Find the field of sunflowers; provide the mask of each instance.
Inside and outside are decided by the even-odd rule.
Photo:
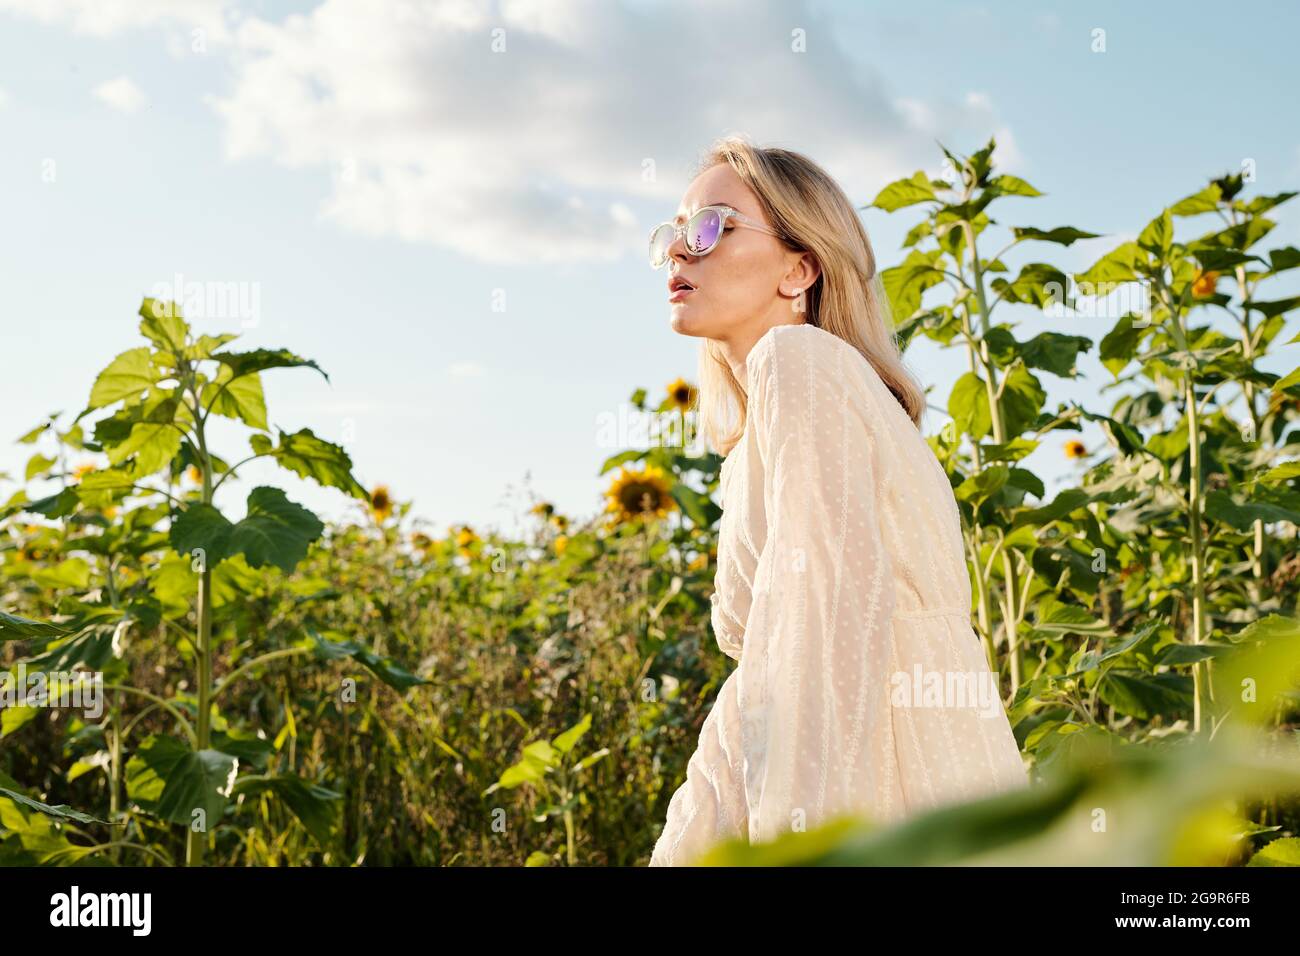
[[[361,487],[346,449],[311,432],[270,427],[261,376],[325,374],[313,360],[286,349],[241,350],[232,335],[196,335],[172,303],[145,299],[132,338],[88,387],[84,412],[32,422],[26,473],[7,477],[0,519],[0,863],[54,865],[645,865],[716,690],[733,664],[715,648],[707,614],[717,551],[719,457],[693,442],[695,387],[679,378],[660,397],[638,389],[630,401],[660,424],[651,442],[592,463],[608,487],[605,513],[573,518],[534,500],[531,532],[515,541],[465,526],[431,529],[384,488]],[[722,845],[713,862],[1204,864],[1300,865],[1300,547],[1300,374],[1263,371],[1279,353],[1294,365],[1297,248],[1270,242],[1271,212],[1297,194],[1257,195],[1248,173],[1223,175],[1132,224],[1134,234],[1078,273],[1051,264],[1054,253],[1096,235],[1071,226],[1002,225],[1040,193],[1026,181],[995,172],[993,141],[968,157],[949,153],[940,179],[921,172],[883,188],[866,214],[908,216],[912,229],[883,276],[903,344],[924,338],[963,352],[970,370],[932,394],[949,419],[927,436],[955,488],[968,541],[974,624],[996,674],[1034,786],[1026,792],[935,812],[890,829],[850,818],[764,846]],[[355,519],[327,524],[272,484],[246,488],[240,468],[263,459],[355,500]],[[1082,355],[1096,356],[1111,378],[1088,383],[1093,402],[1048,404],[1046,383],[1077,378]],[[1025,459],[1041,446],[1078,460],[1075,484],[1050,494]],[[214,503],[227,482],[248,502],[245,517],[232,521]],[[1041,312],[1056,330],[1021,338],[1012,315]],[[245,429],[243,444],[214,445],[212,415]]]

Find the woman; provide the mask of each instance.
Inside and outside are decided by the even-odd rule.
[[[700,424],[713,446],[726,455],[721,474],[722,516],[711,618],[720,650],[740,662],[720,688],[682,783],[673,795],[650,865],[683,865],[723,838],[764,842],[847,813],[891,823],[920,810],[1026,785],[1025,770],[985,654],[970,622],[971,596],[958,509],[946,474],[919,430],[925,395],[902,365],[869,241],[849,199],[824,171],[797,152],[756,148],[739,137],[716,144],[685,194],[678,218],[652,232],[651,265],[667,265],[673,330],[702,339]],[[733,399],[740,415],[733,425],[726,416]]]

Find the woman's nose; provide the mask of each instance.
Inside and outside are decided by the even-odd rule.
[[[674,238],[668,249],[668,254],[669,258],[681,262],[687,262],[695,258],[686,249],[683,235],[679,235]]]

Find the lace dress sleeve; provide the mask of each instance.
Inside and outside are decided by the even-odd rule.
[[[749,840],[763,843],[788,832],[808,830],[843,812],[871,813],[890,800],[897,782],[882,778],[895,770],[888,690],[894,592],[889,553],[882,539],[878,509],[878,449],[872,438],[880,420],[858,390],[845,388],[846,369],[841,356],[791,329],[778,328],[753,348],[749,358],[750,402],[760,455],[751,467],[764,467],[767,532],[756,571],[738,685]]]

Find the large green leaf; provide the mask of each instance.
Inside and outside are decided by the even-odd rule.
[[[229,368],[234,378],[274,368],[293,367],[307,367],[317,370],[328,382],[328,376],[315,361],[301,357],[285,349],[259,349],[246,352],[215,352],[211,357]]]
[[[1099,697],[1120,713],[1143,720],[1151,720],[1158,716],[1170,717],[1190,712],[1193,704],[1191,677],[1170,673],[1151,674],[1132,670],[1110,670],[1099,683]]]
[[[233,554],[243,553],[251,567],[260,568],[271,563],[288,573],[305,557],[309,547],[323,532],[324,526],[312,512],[288,500],[281,489],[260,485],[249,494],[246,517],[233,524],[212,505],[193,504],[176,516],[171,529],[170,539],[174,548],[184,556],[201,549],[209,570]]]
[[[284,803],[322,847],[328,844],[336,823],[338,812],[338,802],[343,794],[291,774],[290,775],[246,776],[239,779],[234,788],[235,795],[252,795],[268,791]]]
[[[92,388],[87,410],[100,408],[126,398],[137,398],[159,381],[159,374],[151,360],[151,351],[146,345],[120,353],[99,375]]]
[[[1146,261],[1146,254],[1136,242],[1128,242],[1122,244],[1104,255],[1085,271],[1074,275],[1077,283],[1094,283],[1131,282],[1138,278],[1137,266]]]
[[[250,443],[256,454],[272,456],[282,467],[303,477],[312,479],[323,486],[337,488],[358,499],[369,500],[369,494],[352,473],[352,460],[343,448],[318,437],[309,429],[305,428],[293,433],[280,432],[278,445],[273,446],[265,435],[251,436]]]
[[[870,205],[891,213],[905,207],[937,198],[928,178],[923,171],[918,170],[908,179],[901,179],[887,185],[880,191]]]
[[[1010,282],[1001,278],[994,279],[991,284],[993,290],[1008,301],[1031,304],[1041,309],[1056,304],[1069,304],[1066,300],[1069,290],[1069,282],[1064,273],[1056,267],[1041,263],[1029,263],[1023,267],[1014,281]]]
[[[126,764],[127,795],[144,810],[170,822],[191,826],[196,809],[204,812],[208,831],[216,827],[227,804],[238,768],[238,759],[215,750],[194,751],[185,742],[169,737],[154,735],[145,740]]]
[[[203,399],[213,413],[242,421],[254,428],[264,430],[268,428],[266,403],[260,376],[255,373],[244,373],[237,376],[228,367],[224,366],[216,379],[205,386]]]
[[[991,426],[991,417],[989,401],[985,382],[972,372],[967,372],[958,379],[950,394],[948,405],[948,410],[960,432],[969,435],[977,440],[989,433]]]
[[[1257,519],[1266,523],[1282,521],[1300,524],[1300,493],[1271,489],[1266,486],[1257,489],[1252,499],[1239,502],[1235,501],[1230,491],[1218,489],[1207,493],[1205,512],[1206,516],[1223,522],[1240,531],[1248,530]]]

